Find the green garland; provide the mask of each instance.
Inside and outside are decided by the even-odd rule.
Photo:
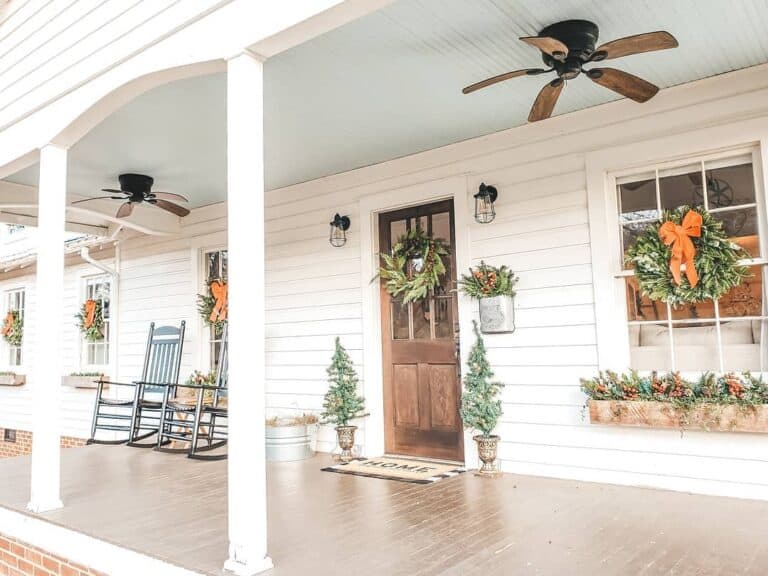
[[[23,318],[18,310],[9,310],[7,314],[11,314],[13,318],[10,330],[8,333],[3,335],[6,342],[12,346],[21,346],[23,339],[23,331],[24,327]]]
[[[96,304],[93,322],[91,326],[87,328],[85,327],[86,311],[86,304],[83,303],[80,310],[75,316],[78,321],[78,327],[88,342],[98,342],[104,339],[103,329],[104,323],[102,302],[99,300],[94,300]]]
[[[379,270],[379,275],[384,281],[384,287],[391,296],[395,298],[402,297],[404,304],[426,298],[433,289],[440,285],[441,278],[446,272],[442,257],[448,254],[448,249],[444,240],[439,238],[434,238],[421,229],[416,227],[400,237],[392,248],[392,254],[381,254],[382,264]],[[421,259],[421,269],[416,271],[410,262]]]
[[[633,265],[641,292],[650,299],[667,302],[676,308],[686,304],[718,299],[750,275],[749,270],[738,262],[742,259],[749,258],[749,254],[742,248],[728,239],[721,223],[701,207],[691,208],[687,206],[682,206],[673,211],[665,211],[662,220],[648,227],[632,246],[627,250],[626,261]],[[679,225],[690,209],[702,216],[701,236],[691,238],[696,251],[694,261],[699,277],[697,285],[692,287],[683,273],[680,285],[675,283],[670,268],[671,248],[664,244],[659,234],[660,225],[669,220]]]

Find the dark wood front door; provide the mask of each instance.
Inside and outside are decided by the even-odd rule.
[[[461,389],[458,362],[458,318],[455,294],[456,282],[454,218],[453,204],[451,200],[380,214],[379,218],[380,250],[387,253],[400,236],[417,225],[435,237],[443,238],[450,247],[450,256],[445,258],[447,272],[440,287],[426,300],[403,305],[401,300],[394,299],[381,287],[381,295],[386,453],[456,461],[463,461],[463,432],[459,411]]]

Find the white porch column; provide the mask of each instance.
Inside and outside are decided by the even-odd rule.
[[[31,511],[40,512],[62,507],[60,496],[60,393],[63,364],[62,351],[63,330],[62,325],[66,188],[67,168],[67,150],[53,145],[48,145],[41,149],[38,200],[38,243],[35,303],[27,309],[35,327],[34,354],[32,369],[32,424],[31,495],[28,507]]]
[[[229,556],[224,568],[243,576],[249,576],[271,568],[273,564],[267,554],[267,524],[265,456],[265,417],[264,212],[263,75],[262,62],[251,53],[243,53],[228,61],[227,98],[229,298],[229,351],[228,380],[229,384],[228,497]]]

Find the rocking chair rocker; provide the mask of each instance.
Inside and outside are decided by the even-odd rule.
[[[162,401],[157,395],[170,392],[175,393],[175,387],[178,381],[185,330],[185,321],[181,321],[180,327],[166,326],[155,328],[155,324],[151,322],[148,338],[141,379],[130,383],[112,382],[98,382],[90,439],[87,444],[127,444],[134,447],[154,447],[155,443],[139,443],[159,431],[161,417]],[[108,398],[104,396],[104,385],[133,389],[133,394],[129,397]],[[96,439],[97,431],[126,432],[127,438],[112,440]]]

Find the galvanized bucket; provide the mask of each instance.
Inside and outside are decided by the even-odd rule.
[[[479,307],[481,330],[484,333],[514,332],[515,328],[514,303],[513,297],[509,296],[496,296],[492,297],[479,299]]]
[[[309,431],[309,425],[303,425],[277,426],[266,426],[266,460],[275,462],[303,460],[312,456],[311,444],[311,437]]]

